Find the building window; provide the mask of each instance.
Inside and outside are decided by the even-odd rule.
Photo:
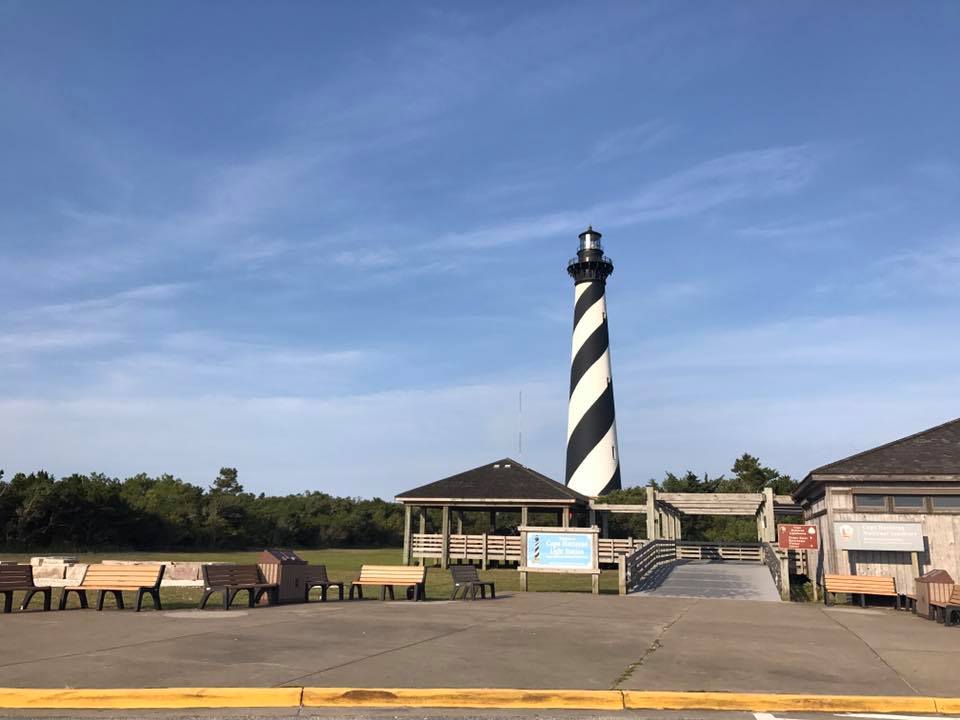
[[[856,511],[877,512],[881,512],[886,511],[886,496],[882,495],[866,494],[854,494],[854,506]]]
[[[893,506],[896,511],[915,512],[921,512],[925,509],[924,496],[918,495],[893,495]]]
[[[944,511],[949,512],[960,513],[960,495],[936,495],[931,497],[932,505],[934,510]]]

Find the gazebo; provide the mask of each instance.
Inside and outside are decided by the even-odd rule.
[[[590,499],[508,457],[407,491],[396,496],[396,501],[404,506],[404,531],[403,562],[410,565],[414,560],[439,559],[442,568],[447,568],[451,559],[481,561],[485,567],[488,561],[517,562],[520,557],[520,536],[484,535],[463,535],[464,512],[489,512],[491,529],[496,527],[497,512],[520,512],[520,525],[527,525],[530,512],[556,514],[558,526],[569,526],[571,518],[588,511]],[[428,509],[439,509],[441,513],[441,534],[427,534],[426,528]],[[413,533],[413,516],[416,511],[419,522],[419,532]],[[456,532],[451,532],[451,523],[456,520]]]

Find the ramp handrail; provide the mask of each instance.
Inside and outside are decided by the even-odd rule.
[[[790,593],[789,553],[778,549],[768,542],[762,543],[763,561],[768,568],[783,600],[790,600]]]
[[[660,583],[660,578],[657,571],[668,565],[677,561],[677,542],[672,540],[650,540],[633,552],[619,558],[620,593],[625,594],[631,591],[639,591]]]

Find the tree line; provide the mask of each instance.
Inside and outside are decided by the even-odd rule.
[[[368,499],[332,496],[319,491],[273,497],[244,491],[235,468],[224,467],[206,490],[168,474],[153,477],[141,474],[122,480],[99,473],[74,474],[58,479],[46,472],[18,473],[6,482],[0,470],[0,548],[9,551],[41,551],[239,549],[283,546],[304,548],[398,546],[402,543],[403,511],[399,505],[379,498]],[[664,492],[759,492],[769,485],[778,494],[788,494],[797,484],[789,477],[761,464],[758,458],[745,454],[734,463],[731,476],[714,477],[668,473],[662,481],[651,483]],[[751,541],[756,539],[754,518],[718,517],[695,517],[684,520],[685,539]],[[644,537],[646,524],[642,516],[613,515],[610,526],[613,537]],[[646,488],[632,486],[604,498],[611,503],[644,503]],[[489,532],[487,513],[467,513],[464,532]],[[517,523],[504,513],[496,532],[508,532]],[[439,525],[439,518],[431,518],[430,526]]]

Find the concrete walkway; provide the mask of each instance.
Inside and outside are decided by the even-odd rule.
[[[0,615],[0,687],[326,686],[331,687],[492,687],[669,690],[714,690],[793,693],[931,695],[957,695],[956,668],[960,666],[960,632],[895,610],[825,609],[821,605],[755,601],[551,593],[507,593],[493,601],[380,602],[375,600],[231,610],[152,612],[77,610]]]
[[[761,563],[744,563],[725,561],[692,560],[681,562],[665,570],[657,587],[631,594],[632,597],[654,596],[663,597],[718,598],[781,602],[780,596],[768,568]]]

